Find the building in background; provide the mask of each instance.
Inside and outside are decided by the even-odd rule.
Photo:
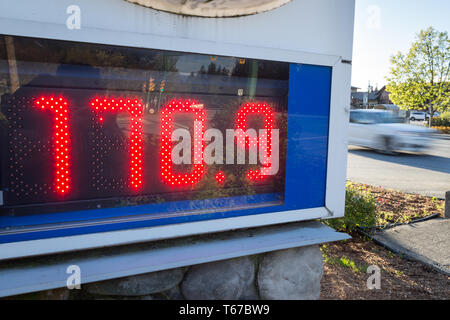
[[[390,92],[386,91],[386,86],[384,86],[379,90],[371,90],[363,92],[357,90],[360,88],[354,87],[351,88],[351,109],[371,109],[378,105],[391,105],[392,103],[389,98]]]

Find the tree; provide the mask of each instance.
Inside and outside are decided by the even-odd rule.
[[[405,109],[423,110],[428,109],[430,116],[429,123],[431,127],[433,114],[437,111],[442,112],[446,111],[450,103],[450,41],[447,32],[440,32],[431,27],[426,30],[422,30],[416,37],[416,41],[412,45],[408,53],[404,54],[400,52],[391,58],[391,67],[390,74],[387,78],[388,83],[387,87],[387,91],[391,92],[390,98],[392,102]]]

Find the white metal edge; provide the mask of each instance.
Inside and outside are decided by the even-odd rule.
[[[154,34],[134,33],[122,31],[116,31],[94,28],[84,28],[75,31],[71,31],[61,24],[28,21],[0,18],[0,27],[1,33],[11,35],[43,38],[104,44],[154,49],[217,55],[241,57],[259,59],[274,60],[295,63],[313,64],[327,66],[333,66],[338,56],[266,47],[248,46],[244,46],[240,44],[224,43],[202,40],[175,37],[159,36]]]
[[[265,226],[300,221],[317,219],[325,217],[328,213],[325,208],[316,208],[310,209],[298,210],[246,216],[187,223],[117,231],[54,238],[16,242],[0,244],[0,260],[34,256],[48,254],[81,250],[151,241],[187,236],[225,231],[236,229]]]
[[[82,286],[87,283],[112,279],[158,271],[216,261],[280,250],[342,240],[351,238],[348,235],[336,232],[332,229],[318,223],[308,223],[303,225],[296,225],[282,226],[249,232],[244,231],[230,235],[224,238],[209,240],[204,239],[197,242],[152,249],[141,249],[125,252],[121,251],[117,252],[112,251],[102,256],[83,256],[83,254],[59,258],[53,261],[47,260],[38,262],[34,261],[32,269],[26,262],[0,269],[0,277],[9,279],[9,282],[0,282],[0,297],[64,287],[68,276],[66,272],[68,266],[76,264],[80,268]]]
[[[350,75],[346,78],[346,74],[341,69],[340,57],[335,56],[280,49],[246,46],[226,43],[222,44],[214,42],[181,38],[170,38],[146,34],[139,34],[96,29],[82,30],[70,32],[63,26],[56,24],[14,20],[2,18],[0,22],[0,30],[5,34],[107,44],[201,53],[229,56],[241,56],[251,58],[283,61],[288,62],[327,66],[333,67],[332,94],[330,110],[330,133],[327,176],[326,208],[317,208],[225,219],[221,219],[219,224],[214,220],[132,230],[119,231],[75,236],[0,244],[0,260],[22,257],[94,248],[163,239],[242,228],[263,226],[268,225],[321,218],[330,218],[330,210],[336,217],[343,215],[343,199],[341,182],[342,173],[329,174],[339,170],[332,170],[332,163],[343,169],[344,177],[345,171],[346,148],[344,157],[335,143],[341,141],[345,135],[340,129],[339,123],[344,119],[343,115],[338,111],[344,99],[342,88],[346,89],[345,83],[350,82]],[[337,175],[339,179],[335,181]]]
[[[326,196],[326,208],[330,211],[330,215],[325,218],[335,218],[344,216],[345,206],[345,187],[346,179],[347,157],[348,149],[347,145],[348,137],[348,122],[350,103],[351,69],[351,64],[343,63],[339,60],[333,68],[330,114],[328,152],[327,169]]]
[[[324,219],[343,217],[345,213],[345,191],[348,149],[349,111],[350,107],[351,69],[351,61],[344,63],[340,58],[333,67],[330,113],[327,172],[326,195],[325,203],[330,215]],[[354,1],[352,5],[353,15],[353,26],[354,24],[355,5]]]

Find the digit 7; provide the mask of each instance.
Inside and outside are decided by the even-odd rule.
[[[111,98],[95,98],[90,101],[91,107],[98,116],[101,123],[104,121],[104,113],[127,112],[131,115],[130,124],[130,168],[129,166],[130,174],[130,186],[135,190],[139,190],[143,185],[143,175],[143,129],[142,125],[143,117],[143,104],[139,99]]]
[[[53,133],[55,158],[55,178],[56,192],[61,195],[67,195],[71,187],[70,168],[70,136],[69,134],[70,130],[68,118],[68,101],[63,97],[44,96],[34,100],[34,106],[45,111],[49,110],[53,113],[54,127]]]

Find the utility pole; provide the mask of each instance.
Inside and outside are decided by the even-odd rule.
[[[16,60],[14,42],[14,38],[10,36],[5,36],[5,43],[7,54],[9,69],[10,78],[10,82],[11,86],[10,87],[11,93],[13,93],[19,89],[20,85],[19,77],[17,69],[17,64]]]

